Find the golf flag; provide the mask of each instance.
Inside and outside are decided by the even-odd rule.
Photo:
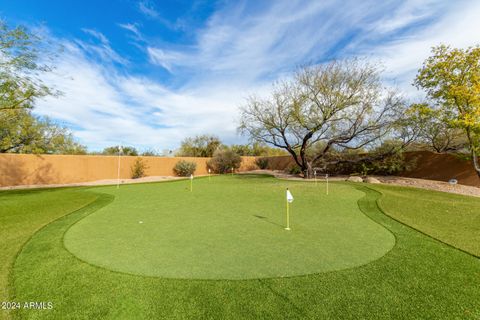
[[[288,203],[292,203],[294,200],[294,199],[290,191],[287,188],[286,193],[286,198]]]
[[[190,177],[191,180],[193,180],[193,174],[191,174]]]

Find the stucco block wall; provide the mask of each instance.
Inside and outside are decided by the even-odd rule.
[[[113,179],[117,177],[118,163],[118,157],[114,156],[45,155],[17,154],[0,154],[0,186],[36,185],[43,184],[63,184],[94,181],[108,179]],[[210,158],[200,158],[178,157],[174,158],[160,157],[146,157],[122,156],[120,162],[120,178],[131,178],[131,168],[137,158],[142,158],[148,167],[146,171],[146,176],[174,176],[173,169],[176,163],[181,160],[193,161],[197,164],[196,175],[203,175],[207,174],[207,163]],[[240,171],[245,171],[255,168],[255,157],[242,157],[242,163]]]

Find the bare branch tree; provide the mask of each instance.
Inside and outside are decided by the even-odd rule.
[[[380,81],[378,67],[359,60],[344,60],[300,69],[292,80],[276,85],[270,97],[266,98],[251,97],[245,106],[241,107],[240,132],[249,135],[251,140],[267,143],[287,150],[307,178],[312,172],[313,165],[325,157],[332,148],[353,149],[361,148],[381,139],[394,128],[404,104],[400,96],[394,91],[385,90]],[[319,144],[323,147],[312,156],[307,153],[311,147]]]

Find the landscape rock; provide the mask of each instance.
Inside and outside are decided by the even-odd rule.
[[[363,179],[361,177],[357,176],[350,176],[347,180],[347,181],[356,182],[363,182]]]
[[[374,184],[380,184],[381,182],[381,181],[373,177],[366,177],[364,180],[364,182]]]

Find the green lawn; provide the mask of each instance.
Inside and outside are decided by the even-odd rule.
[[[187,181],[124,186],[118,191],[112,187],[33,192],[27,190],[19,195],[2,193],[1,200],[11,202],[9,209],[1,208],[2,233],[15,233],[8,225],[16,225],[9,216],[32,225],[16,243],[18,248],[1,256],[7,260],[11,288],[9,301],[52,301],[53,310],[20,310],[12,313],[13,318],[70,319],[139,319],[168,318],[255,319],[259,318],[298,319],[312,318],[343,319],[480,319],[480,262],[478,258],[447,245],[394,220],[378,209],[377,200],[385,193],[380,202],[385,211],[396,197],[387,186],[375,187],[380,193],[361,184],[333,183],[327,198],[323,184],[281,181],[266,177],[225,176],[196,180],[193,194],[186,189]],[[295,197],[292,207],[292,231],[283,231],[284,191],[287,183]],[[459,208],[451,212],[450,229],[465,230],[466,219],[478,227],[478,219]],[[410,206],[414,211],[422,207],[424,199],[407,192],[412,197],[401,207]],[[437,229],[431,218],[419,219],[425,228]],[[393,204],[387,213],[400,221],[398,208]],[[466,201],[478,207],[480,199],[460,197],[459,202]],[[30,209],[24,209],[23,198],[33,198]],[[27,241],[33,232],[61,215],[66,215],[47,225]],[[25,245],[12,265],[19,248],[26,241]],[[445,208],[445,202],[438,202],[437,208]],[[10,243],[2,238],[2,249]],[[161,256],[177,254],[163,261]],[[262,271],[258,274],[250,270],[255,267]],[[435,235],[417,225],[417,229]],[[436,216],[436,210],[430,210],[430,215]],[[463,219],[455,219],[455,215],[463,215]],[[66,198],[70,193],[75,200]]]
[[[0,301],[9,301],[8,288],[8,278],[11,273],[12,266],[17,254],[21,249],[23,244],[39,229],[55,219],[66,215],[92,202],[98,198],[97,194],[73,189],[57,189],[55,190],[5,191],[0,193]],[[3,309],[0,313],[0,319],[6,317],[6,313]]]
[[[312,184],[295,182],[275,181],[268,177],[242,176],[234,180],[229,177],[220,177],[211,182],[206,179],[196,179],[194,193],[184,189],[189,184],[184,181],[167,183],[123,186],[119,191],[114,187],[102,188],[97,191],[115,196],[114,202],[75,224],[65,235],[65,247],[82,260],[104,268],[132,274],[187,279],[250,279],[295,276],[355,267],[380,258],[394,246],[395,238],[390,232],[362,214],[356,202],[365,194],[346,185],[336,185],[331,195],[327,196]],[[291,232],[285,231],[285,191],[289,186],[296,199],[291,211]]]
[[[414,188],[409,188],[383,185],[379,186],[373,187],[384,195],[379,200],[379,204],[383,211],[392,217],[429,235],[470,253],[480,257],[480,199],[442,192],[438,192]]]

